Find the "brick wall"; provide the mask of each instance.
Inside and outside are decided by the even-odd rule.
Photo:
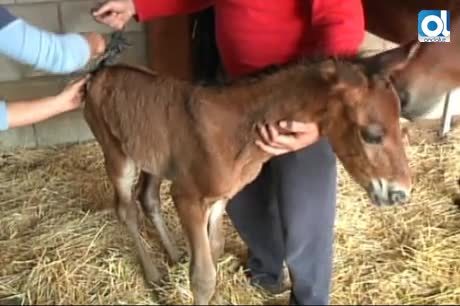
[[[48,30],[58,32],[83,32],[96,31],[102,33],[110,33],[111,29],[103,25],[94,22],[89,13],[90,9],[97,2],[93,0],[0,0],[0,4],[4,5],[16,15],[35,25]],[[69,143],[88,140],[94,138],[82,117],[81,109],[54,117],[36,125],[13,129],[5,132],[0,132],[0,149],[10,149],[16,147],[31,147],[53,145],[63,143]],[[0,95],[11,101],[25,99],[37,98],[58,93],[66,83],[62,76],[47,75],[46,73],[34,71],[30,68],[8,59],[0,55]],[[142,25],[132,21],[127,28],[127,37],[133,45],[121,57],[122,62],[147,65],[147,59],[145,31]]]

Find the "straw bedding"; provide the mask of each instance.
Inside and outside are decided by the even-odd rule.
[[[182,304],[191,302],[188,279],[188,255],[176,266],[168,266],[164,251],[158,242],[158,236],[150,223],[144,222],[143,233],[156,261],[166,277],[153,288],[145,286],[132,241],[111,210],[112,190],[105,176],[101,151],[96,143],[90,143],[47,149],[20,150],[0,155],[0,297],[9,297],[9,301],[45,304],[164,304],[169,303]],[[407,149],[411,162],[415,186],[411,201],[404,206],[381,208],[371,206],[363,192],[340,167],[334,269],[331,302],[335,304],[433,304],[460,303],[460,212],[451,199],[458,193],[457,179],[460,175],[460,132],[455,131],[447,141],[426,141],[432,130],[411,127],[411,145]],[[262,304],[287,303],[288,293],[274,297],[249,285],[241,265],[245,256],[245,247],[226,218],[226,252],[219,264],[217,296],[213,303],[242,304]],[[185,253],[186,247],[168,191],[169,182],[162,185],[162,197],[165,220]]]

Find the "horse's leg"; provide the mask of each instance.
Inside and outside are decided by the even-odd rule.
[[[216,284],[216,270],[214,266],[207,231],[210,210],[196,199],[182,196],[174,196],[174,200],[179,217],[185,233],[190,244],[191,258],[189,270],[190,283],[195,305],[207,305],[211,299],[214,293]]]
[[[161,210],[161,202],[159,196],[159,192],[161,180],[158,178],[145,172],[140,173],[142,177],[141,198],[141,205],[145,213],[154,225],[158,232],[162,243],[166,250],[172,262],[175,263],[179,260],[180,254],[176,244],[174,243],[162,217]]]
[[[132,191],[136,178],[136,168],[134,162],[129,159],[119,148],[119,143],[111,134],[104,124],[99,124],[100,120],[92,108],[92,104],[87,104],[84,110],[84,116],[90,128],[101,147],[104,157],[106,173],[112,183],[114,190],[114,194],[115,208],[119,219],[127,228],[134,240],[138,255],[140,259],[147,282],[155,282],[160,279],[160,274],[149,256],[145,247],[142,243],[138,223],[138,210],[136,201]]]
[[[208,226],[208,232],[212,254],[214,264],[217,268],[217,263],[221,255],[223,254],[225,245],[225,238],[223,230],[223,216],[228,200],[220,200],[215,203],[211,208]]]
[[[136,180],[136,168],[133,162],[121,154],[117,154],[115,151],[111,151],[106,158],[106,166],[107,172],[113,184],[115,193],[116,209],[119,220],[126,226],[135,243],[138,255],[140,259],[147,282],[157,282],[160,278],[160,274],[155,265],[149,256],[145,247],[141,239],[138,222],[138,210],[133,196],[132,189]]]

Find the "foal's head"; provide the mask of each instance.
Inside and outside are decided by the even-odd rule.
[[[345,168],[356,181],[366,189],[372,201],[377,205],[401,203],[407,200],[410,194],[411,184],[410,173],[402,139],[399,121],[400,117],[400,102],[397,94],[389,79],[390,73],[405,66],[419,45],[415,41],[400,47],[369,57],[349,62],[325,62],[321,70],[322,77],[327,80],[329,96],[328,108],[325,122],[322,126],[322,132],[330,141],[335,151]]]

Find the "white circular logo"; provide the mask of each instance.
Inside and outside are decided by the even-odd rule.
[[[424,33],[428,36],[431,37],[435,37],[441,34],[444,27],[443,20],[439,17],[434,15],[430,15],[425,17],[421,23],[421,28]],[[432,22],[436,23],[436,27],[434,30],[430,30],[427,25],[431,22]]]

